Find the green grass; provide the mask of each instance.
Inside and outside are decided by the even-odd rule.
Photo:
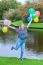
[[[43,28],[43,23],[32,23],[30,26],[30,27],[37,28]],[[18,21],[12,23],[16,26],[19,26],[22,22],[22,20]],[[27,23],[23,23],[26,25],[27,25]]]
[[[37,60],[25,59],[21,60],[16,58],[10,58],[4,57],[0,57],[0,65],[43,65],[43,60]]]
[[[35,28],[33,27],[38,28],[43,28],[43,23],[33,23],[29,26],[31,27]]]
[[[42,32],[43,32],[43,23],[31,23],[29,30],[33,31]],[[22,20],[18,21],[14,21],[13,24],[13,25],[18,26],[20,26],[22,22]],[[3,21],[4,20],[0,20],[0,25]],[[27,24],[28,23],[24,23],[26,27]],[[42,29],[41,30],[41,28],[42,28]]]
[[[43,23],[33,23],[29,26],[31,27],[28,29],[32,31],[43,32]],[[18,21],[12,23],[16,26],[19,26],[22,22],[22,20]],[[24,23],[26,27],[27,24],[28,23]],[[41,30],[41,28],[42,28],[42,29]]]
[[[22,20],[18,21],[14,21],[13,23],[15,26],[19,26],[22,22]]]
[[[43,29],[34,29],[30,28],[29,30],[35,32],[43,32]]]
[[[32,28],[43,28],[43,23],[33,23],[29,26]],[[18,21],[14,21],[13,23],[16,27],[17,26],[21,25],[22,21],[22,20]],[[0,20],[0,23],[4,22],[2,21],[4,20]],[[27,25],[27,23],[23,23],[26,25]]]
[[[0,20],[0,23],[4,22],[2,21],[4,20]]]

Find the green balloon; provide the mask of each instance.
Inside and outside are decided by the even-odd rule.
[[[29,15],[33,18],[32,19],[36,18],[36,15],[34,14]]]
[[[35,9],[34,8],[30,8],[28,11],[29,14],[34,14],[35,13]]]

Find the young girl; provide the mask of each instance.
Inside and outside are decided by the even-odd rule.
[[[23,23],[18,27],[20,28],[16,28],[12,26],[8,26],[11,28],[15,30],[18,34],[18,40],[16,42],[16,47],[12,46],[11,50],[16,49],[14,50],[18,50],[18,48],[21,48],[21,53],[20,58],[23,58],[23,52],[24,52],[23,48],[23,44],[25,44],[28,37],[28,35],[27,30],[30,25],[32,21],[32,18],[31,20],[28,24],[26,28],[25,25]]]

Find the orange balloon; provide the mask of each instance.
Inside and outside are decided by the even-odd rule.
[[[40,13],[41,12],[37,11],[35,12],[36,16],[40,17]]]

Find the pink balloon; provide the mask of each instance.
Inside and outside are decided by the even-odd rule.
[[[41,12],[37,11],[35,12],[36,16],[40,17],[40,13]]]

